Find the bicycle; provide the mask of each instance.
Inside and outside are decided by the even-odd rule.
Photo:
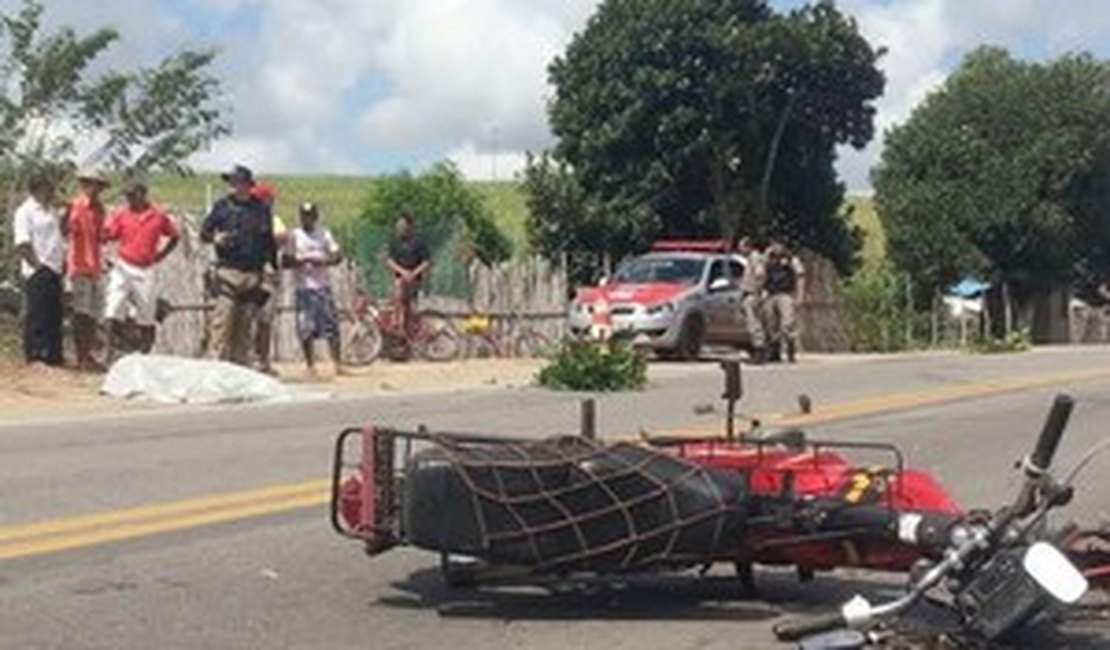
[[[513,350],[515,356],[520,357],[534,358],[539,357],[544,358],[552,356],[558,347],[556,342],[534,326],[530,319],[518,316],[516,325],[513,334]]]
[[[461,352],[460,337],[448,316],[436,310],[422,309],[410,314],[411,324],[408,332],[403,331],[400,306],[391,302],[385,309],[378,308],[369,296],[361,289],[356,289],[354,299],[350,308],[342,311],[341,318],[347,331],[343,337],[343,362],[356,366],[368,365],[383,355],[395,360],[404,360],[414,355],[429,361],[448,361],[457,358]]]

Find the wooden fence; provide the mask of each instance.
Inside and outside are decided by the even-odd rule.
[[[800,255],[806,270],[805,294],[798,310],[800,333],[800,345],[803,351],[827,353],[848,351],[851,346],[850,322],[844,303],[841,279],[834,265],[824,258],[804,250]]]
[[[473,313],[530,320],[530,326],[554,341],[563,334],[567,276],[558,266],[540,258],[530,258],[487,267],[476,262],[467,269],[471,295],[465,298],[424,296],[419,305],[445,312],[460,321]],[[201,356],[205,354],[212,302],[205,292],[204,275],[211,261],[211,250],[198,241],[199,218],[188,214],[176,214],[186,234],[181,247],[158,267],[157,274],[160,297],[175,307],[160,329],[156,349],[162,353],[186,356]],[[295,330],[294,285],[291,271],[281,273],[280,290],[276,296],[273,353],[274,361],[300,361],[301,353]],[[332,269],[332,284],[338,306],[341,311],[353,303],[355,289],[362,285],[363,270],[351,261]]]

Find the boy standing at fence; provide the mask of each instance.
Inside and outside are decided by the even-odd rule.
[[[333,236],[326,227],[319,225],[319,212],[315,203],[305,202],[299,209],[300,225],[289,234],[287,249],[296,280],[296,291],[297,333],[302,345],[305,362],[310,375],[316,376],[314,343],[320,339],[326,340],[331,358],[335,366],[336,374],[342,374],[339,326],[335,302],[330,283],[330,268],[341,261],[340,250]]]
[[[67,242],[66,268],[72,300],[73,320],[72,325],[78,370],[93,372],[104,372],[104,367],[93,358],[92,354],[97,342],[97,322],[103,312],[103,294],[101,285],[103,230],[105,219],[105,210],[100,197],[102,193],[109,185],[107,178],[98,171],[84,171],[77,174],[78,194],[67,206],[63,221]]]
[[[115,262],[109,274],[106,298],[105,316],[110,324],[110,345],[115,346],[124,336],[125,324],[130,317],[140,331],[140,348],[143,353],[149,353],[155,341],[157,316],[155,266],[173,252],[180,240],[179,228],[168,215],[149,201],[147,187],[142,181],[132,180],[126,184],[123,192],[126,203],[112,214],[105,229],[105,241],[118,242]]]
[[[393,275],[393,302],[401,308],[396,312],[400,320],[399,327],[405,334],[407,339],[411,339],[413,327],[412,319],[413,305],[420,290],[421,285],[430,268],[430,257],[428,248],[420,237],[416,234],[412,216],[404,212],[396,222],[394,237],[389,244],[386,266]]]

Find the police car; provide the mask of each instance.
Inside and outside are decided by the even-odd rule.
[[[611,278],[604,279],[599,286],[579,289],[569,308],[568,323],[572,334],[582,336],[602,330],[631,339],[635,345],[653,349],[663,357],[696,359],[704,345],[750,346],[750,334],[741,306],[740,279],[744,271],[744,261],[740,256],[730,253],[726,241],[669,241],[656,243],[651,252],[625,261]]]

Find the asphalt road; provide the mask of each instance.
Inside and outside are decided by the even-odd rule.
[[[803,586],[784,574],[761,574],[762,599],[750,599],[724,572],[702,579],[641,580],[623,590],[590,596],[556,597],[525,589],[490,592],[455,592],[441,586],[432,555],[402,548],[372,560],[329,530],[324,506],[313,507],[0,562],[0,648],[482,648],[515,646],[542,648],[773,648],[769,623],[784,612],[834,602],[853,589],[884,590],[886,583],[863,576],[837,574]],[[571,432],[577,427],[576,396],[521,389],[229,410],[192,410],[0,429],[0,535],[23,524],[321,478],[326,474],[331,440],[338,428],[370,420],[402,426],[537,435]],[[746,373],[746,411],[763,414],[793,412],[798,393],[810,394],[817,409],[892,393],[940,396],[930,406],[882,413],[906,402],[878,399],[870,414],[814,427],[822,436],[891,441],[900,444],[914,465],[935,472],[964,504],[997,505],[1018,485],[1011,464],[1030,447],[1054,391],[1068,389],[1081,400],[1060,456],[1062,467],[1105,436],[1110,417],[1110,375],[1093,379],[1089,372],[1110,369],[1110,349],[1081,349],[1003,357],[931,356],[880,362],[807,364],[796,368],[759,369]],[[695,415],[694,406],[714,402],[721,389],[717,371],[708,364],[702,371],[660,382],[644,393],[606,397],[599,405],[603,435],[712,425],[720,415]],[[1110,456],[1089,472],[1069,516],[1089,522],[1110,514]],[[988,381],[1001,386],[1047,377],[1029,389],[974,399],[951,401]],[[1104,623],[1071,638],[1076,647],[1108,647],[1110,627]],[[1077,382],[1051,379],[1085,371],[1089,376]]]

